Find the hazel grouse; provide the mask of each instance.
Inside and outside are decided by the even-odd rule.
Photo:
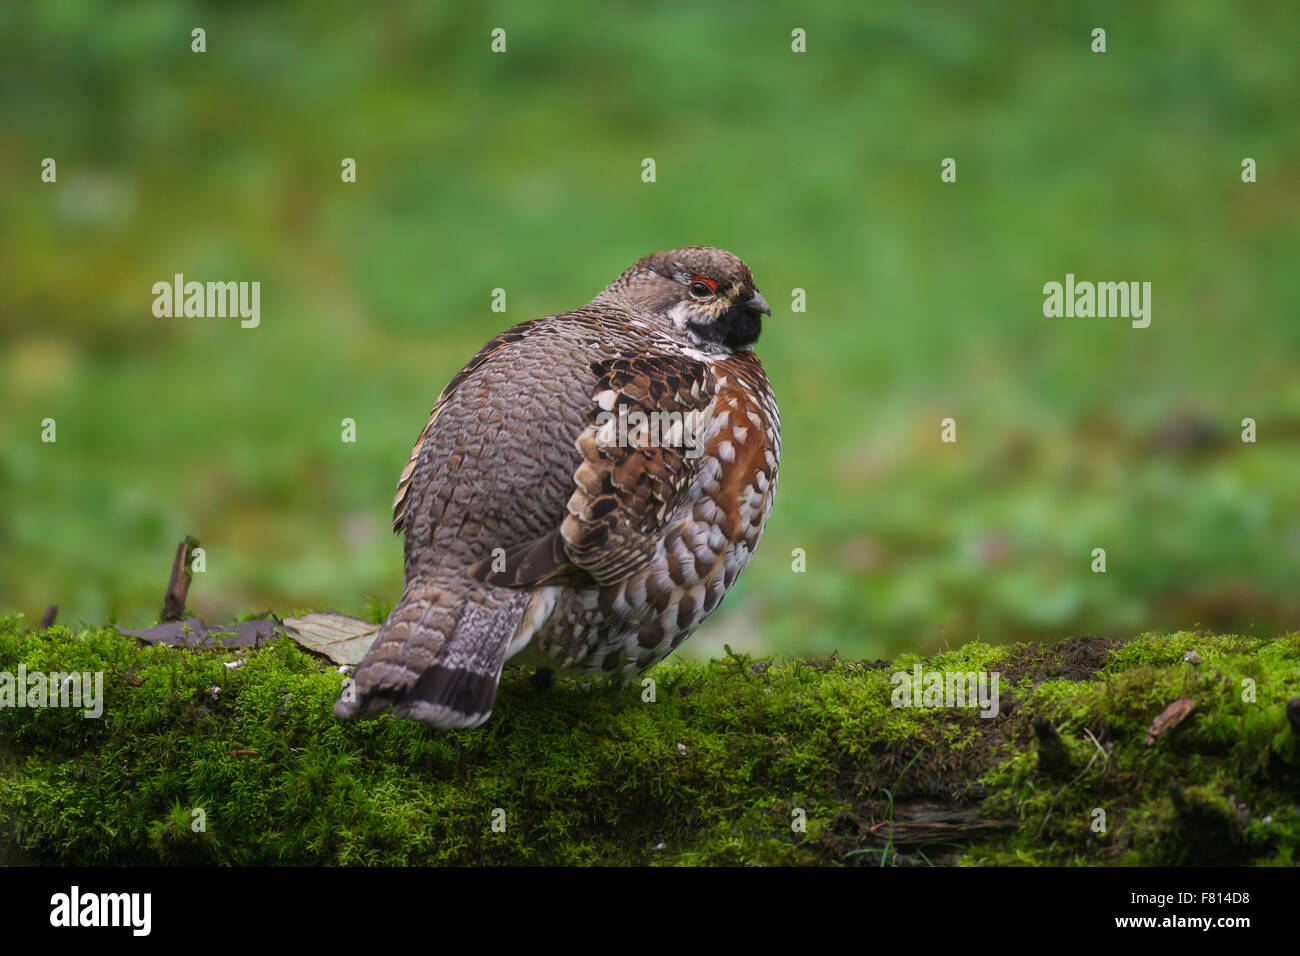
[[[525,650],[536,665],[631,679],[667,656],[712,613],[750,560],[769,516],[776,484],[780,449],[778,409],[753,346],[769,309],[745,263],[724,250],[695,246],[645,256],[580,309],[515,325],[488,342],[443,389],[402,473],[394,501],[393,529],[405,532],[405,581],[403,593],[333,710],[342,719],[374,716],[386,710],[440,728],[476,727],[490,716],[505,660]]]

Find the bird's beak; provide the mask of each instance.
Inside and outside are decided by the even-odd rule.
[[[766,315],[770,317],[771,313],[770,307],[762,295],[755,291],[754,295],[744,303],[744,307],[750,310]]]

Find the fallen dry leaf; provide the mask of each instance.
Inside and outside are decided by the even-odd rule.
[[[1163,712],[1154,719],[1148,731],[1145,742],[1146,746],[1152,746],[1158,738],[1183,721],[1196,705],[1196,700],[1192,698],[1181,698],[1169,704]]]
[[[329,612],[308,614],[300,618],[291,618],[284,621],[285,630],[293,640],[308,651],[325,656],[336,664],[353,666],[358,665],[377,636],[381,625]]]

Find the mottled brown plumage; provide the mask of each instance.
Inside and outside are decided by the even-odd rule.
[[[771,509],[781,444],[776,403],[752,346],[768,308],[743,261],[720,249],[690,247],[644,257],[581,309],[513,326],[486,344],[441,393],[399,479],[392,526],[405,533],[405,588],[399,601],[334,710],[344,719],[392,712],[439,727],[472,727],[489,718],[504,660],[524,650],[536,664],[628,677],[646,670],[680,644],[715,609],[750,559]]]

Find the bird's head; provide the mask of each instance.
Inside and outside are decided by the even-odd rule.
[[[762,316],[771,314],[769,305],[755,287],[752,273],[745,263],[729,252],[707,246],[693,246],[673,251],[656,253],[640,260],[606,290],[634,311],[650,313],[661,318],[674,334],[703,349],[736,351],[750,348],[759,337]]]

